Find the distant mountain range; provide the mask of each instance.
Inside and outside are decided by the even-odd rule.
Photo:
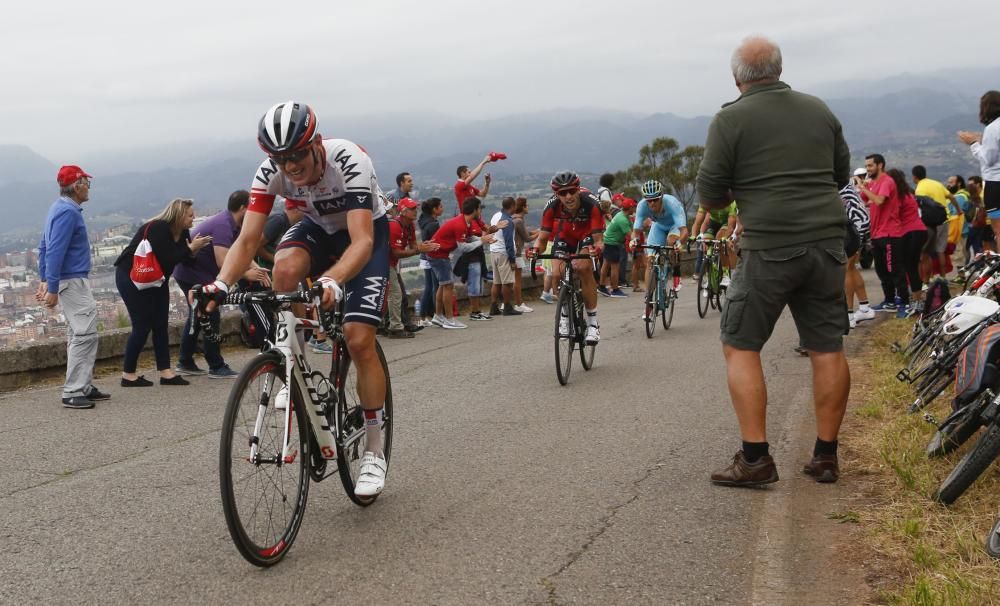
[[[638,159],[638,149],[660,135],[673,137],[682,145],[703,144],[711,116],[688,118],[666,113],[647,115],[596,109],[549,110],[480,121],[461,121],[442,114],[399,114],[352,119],[338,125],[332,117],[321,123],[324,136],[349,138],[363,145],[372,155],[384,190],[394,187],[394,174],[406,170],[413,173],[419,189],[443,188],[455,181],[455,167],[461,164],[475,165],[488,150],[504,151],[511,159],[489,166],[496,178],[522,184],[524,175],[544,175],[568,167],[589,175],[626,168]],[[934,78],[906,75],[877,80],[836,83],[818,90],[844,125],[846,137],[859,164],[866,153],[883,152],[891,164],[906,167],[921,162],[940,177],[952,172],[972,174],[978,171],[965,147],[953,135],[959,129],[977,130],[978,97],[987,87],[977,84],[991,77],[994,87],[1000,86],[1000,69],[953,72],[964,86],[942,74]],[[221,208],[232,189],[246,188],[262,156],[253,139],[241,141],[182,144],[91,154],[80,158],[78,163],[95,176],[95,186],[86,210],[89,219],[108,215],[139,218],[153,215],[172,197],[194,197],[200,210]],[[57,194],[54,178],[57,167],[27,146],[0,146],[0,209],[3,213],[0,235],[38,231],[50,202]]]

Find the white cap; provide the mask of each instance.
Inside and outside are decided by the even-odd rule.
[[[857,168],[853,173],[854,176],[866,176],[868,171],[864,168]]]

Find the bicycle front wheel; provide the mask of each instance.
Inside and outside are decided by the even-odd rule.
[[[558,304],[556,309],[554,338],[555,350],[556,371],[558,380],[561,385],[567,385],[571,369],[574,346],[574,332],[573,319],[574,312],[571,286],[565,286],[560,289]],[[566,334],[561,334],[560,325],[562,316],[566,318],[567,328]]]
[[[959,462],[942,484],[935,495],[934,499],[947,505],[954,503],[978,478],[1000,454],[1000,425],[992,424]]]
[[[652,338],[655,332],[655,327],[656,317],[659,311],[659,307],[657,304],[657,293],[659,289],[657,268],[653,267],[647,285],[644,306],[644,314],[643,318],[645,326],[645,333],[648,338]]]
[[[330,374],[336,377],[337,401],[336,409],[338,470],[345,491],[352,502],[363,507],[372,504],[379,496],[362,497],[355,494],[355,485],[360,473],[361,461],[365,451],[366,433],[363,409],[358,393],[357,368],[351,359],[344,340],[339,339],[336,345],[334,363]],[[385,378],[385,390],[382,425],[382,437],[383,453],[388,467],[391,455],[393,427],[393,401],[391,383],[386,360],[380,344],[376,340],[375,347],[380,366]]]
[[[703,271],[699,277],[697,289],[697,306],[699,317],[703,319],[706,315],[710,304],[711,294],[709,290],[709,275],[712,269],[712,264],[709,258],[706,258],[703,267]]]
[[[306,410],[297,386],[293,386],[290,397],[281,410],[275,407],[275,399],[284,386],[285,368],[283,359],[278,353],[264,353],[254,358],[241,372],[227,402],[222,432],[219,463],[221,493],[226,523],[236,547],[247,561],[261,567],[274,565],[287,554],[302,522],[308,494],[310,456]],[[251,456],[251,447],[256,443],[256,455]],[[283,445],[286,434],[289,444],[286,450]]]
[[[932,438],[925,450],[929,458],[937,457],[951,453],[968,440],[982,425],[980,414],[982,409],[977,402],[973,402],[963,408],[960,412],[950,416],[941,426]]]
[[[722,307],[721,300],[721,282],[723,275],[723,269],[720,261],[712,264],[712,271],[709,282],[710,284],[710,301],[712,308],[719,310],[721,312]]]

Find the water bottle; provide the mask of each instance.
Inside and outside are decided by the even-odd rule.
[[[415,316],[418,318],[422,318],[421,313],[421,301],[418,297],[414,304],[414,308]]]

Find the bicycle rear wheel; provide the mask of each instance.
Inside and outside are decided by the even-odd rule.
[[[986,550],[989,555],[995,558],[1000,558],[1000,519],[998,519],[987,538],[986,543]]]
[[[1000,454],[1000,425],[991,424],[986,431],[959,462],[942,484],[934,495],[934,499],[945,504],[952,504],[967,490]]]
[[[657,294],[659,289],[658,278],[658,270],[654,267],[651,271],[650,278],[647,284],[644,307],[644,315],[645,333],[648,338],[652,338],[655,332],[655,328],[656,316],[658,313]]]
[[[722,307],[721,300],[721,282],[723,274],[723,270],[720,259],[712,264],[712,273],[709,280],[710,286],[710,301],[712,308],[721,311]]]
[[[243,369],[229,396],[221,436],[219,467],[223,508],[229,533],[242,556],[252,564],[263,567],[274,565],[286,555],[294,540],[303,519],[309,487],[310,444],[305,406],[297,386],[293,386],[285,411],[274,408],[275,398],[285,381],[285,363],[278,353],[265,353],[257,356]],[[287,414],[289,449],[283,452]],[[252,460],[249,452],[253,443],[257,444],[257,457]],[[254,434],[258,421],[260,430]]]
[[[705,318],[710,304],[711,294],[709,290],[709,275],[712,269],[712,265],[710,257],[706,257],[698,283],[697,302],[698,313],[700,318]]]
[[[558,380],[561,385],[567,385],[571,369],[574,346],[574,329],[572,317],[574,313],[571,286],[563,286],[560,290],[558,304],[556,309],[554,339],[555,346],[556,371]],[[569,335],[560,335],[559,325],[562,313],[566,315],[569,326]]]
[[[336,376],[337,402],[336,409],[338,470],[344,489],[351,501],[360,506],[367,506],[373,503],[379,496],[363,497],[355,495],[355,484],[360,472],[360,467],[365,447],[365,423],[362,406],[357,392],[357,367],[352,363],[345,341],[338,339],[335,346],[335,355],[330,375]],[[382,426],[383,453],[388,467],[391,455],[393,426],[393,401],[391,383],[386,360],[380,344],[376,340],[375,348],[385,379],[385,391]]]
[[[671,290],[660,294],[663,300],[663,303],[661,313],[661,320],[664,330],[668,330],[671,325],[674,312],[674,308],[676,303],[676,292]]]

